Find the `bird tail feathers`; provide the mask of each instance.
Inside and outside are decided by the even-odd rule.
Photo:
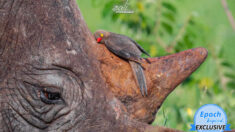
[[[131,65],[132,69],[136,82],[138,85],[140,89],[142,96],[146,96],[145,95],[147,96],[147,89],[146,80],[143,69],[141,65],[141,64],[138,63],[134,61],[129,61],[130,65]]]

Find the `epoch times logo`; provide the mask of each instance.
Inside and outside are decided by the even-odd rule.
[[[206,132],[220,132],[232,130],[229,128],[230,126],[231,125],[227,124],[227,118],[226,114],[222,108],[215,104],[207,104],[202,106],[201,106],[196,112],[194,116],[194,124],[191,124],[192,128],[190,129],[191,131]]]

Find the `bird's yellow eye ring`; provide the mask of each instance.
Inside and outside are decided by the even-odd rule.
[[[105,35],[101,34],[99,35],[102,37]]]

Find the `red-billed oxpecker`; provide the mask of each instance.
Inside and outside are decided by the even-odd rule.
[[[150,56],[140,45],[130,38],[126,36],[102,30],[99,30],[94,33],[95,38],[98,44],[99,43],[104,44],[107,48],[110,51],[119,57],[128,61],[129,61],[130,64],[132,68],[134,76],[139,87],[141,92],[142,96],[147,96],[147,88],[146,81],[142,65],[140,64],[143,62],[141,56],[142,52],[143,53],[149,56]]]

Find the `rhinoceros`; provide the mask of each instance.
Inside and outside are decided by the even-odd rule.
[[[107,50],[105,46],[97,44],[92,34],[86,25],[75,1],[76,0],[1,0],[0,3],[0,131],[7,132],[26,132],[55,131],[77,131],[81,132],[116,131],[177,131],[171,129],[158,126],[154,128],[150,125],[154,119],[157,111],[166,97],[179,84],[190,75],[193,71],[197,69],[207,56],[207,50],[203,48],[197,48],[188,50],[175,54],[167,56],[155,58],[148,58],[152,63],[144,63],[146,80],[149,89],[147,98],[142,96],[135,83],[131,68],[128,62],[116,56]]]

